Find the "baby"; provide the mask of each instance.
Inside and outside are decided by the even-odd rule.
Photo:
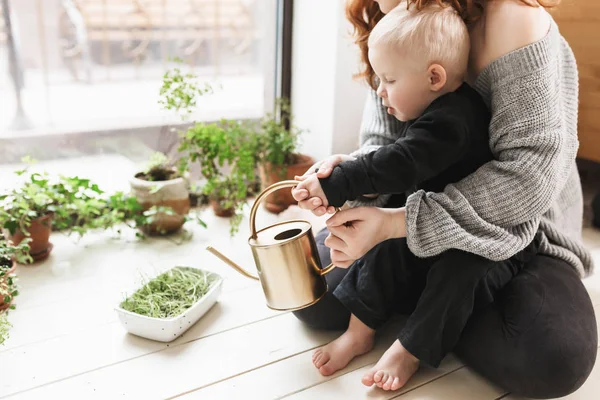
[[[409,196],[417,190],[440,192],[449,184],[459,181],[493,158],[488,143],[489,111],[479,94],[465,82],[470,46],[467,28],[458,14],[450,7],[442,7],[434,3],[418,11],[402,3],[381,19],[369,36],[369,60],[379,80],[377,92],[389,114],[410,124],[404,135],[391,144],[337,165],[328,178],[320,179],[314,174],[305,177],[294,191],[296,199],[318,198],[323,206],[341,207],[344,203],[369,194],[402,194]],[[473,254],[452,250],[432,258],[418,258],[410,252],[406,239],[394,239],[380,243],[354,263],[333,294],[352,313],[348,329],[342,336],[314,353],[313,362],[323,375],[329,375],[346,366],[352,358],[372,349],[375,331],[388,321],[394,313],[411,314],[396,340],[373,369],[363,377],[363,383],[393,390],[401,388],[416,371],[420,361],[436,368],[446,354],[455,346],[466,323],[476,307],[487,305],[493,301],[493,293],[508,283],[523,264],[517,261],[490,261]],[[430,271],[456,265],[456,277],[452,281],[433,284],[436,275]]]

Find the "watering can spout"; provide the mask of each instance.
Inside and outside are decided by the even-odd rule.
[[[208,246],[206,249],[224,262],[236,270],[243,275],[247,277],[255,280],[259,280],[260,279],[256,276],[248,272],[237,264],[221,253],[211,246]]]

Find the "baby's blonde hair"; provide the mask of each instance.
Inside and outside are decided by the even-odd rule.
[[[370,48],[380,45],[391,45],[400,49],[410,60],[427,63],[427,66],[433,63],[438,63],[444,67],[449,79],[464,79],[466,75],[470,45],[468,30],[462,19],[452,7],[444,6],[431,2],[419,10],[414,7],[410,7],[403,1],[380,20],[370,33],[368,44]]]

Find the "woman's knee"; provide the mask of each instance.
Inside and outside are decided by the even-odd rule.
[[[532,269],[527,271],[537,277],[545,289],[544,304],[531,335],[526,333],[532,346],[536,342],[535,350],[529,355],[536,360],[536,379],[539,383],[529,397],[552,398],[565,396],[578,390],[589,376],[596,362],[598,343],[597,323],[593,306],[587,290],[574,270],[565,263],[545,256],[546,263],[535,263]],[[542,270],[543,266],[550,269]]]
[[[495,305],[473,317],[464,331],[456,352],[467,364],[507,391],[531,398],[554,398],[564,396],[575,391],[586,381],[594,366],[596,359],[598,342],[597,325],[594,310],[588,294],[580,279],[566,263],[540,255],[505,287]]]
[[[525,357],[521,362],[508,366],[512,371],[494,380],[506,390],[518,395],[530,398],[543,399],[551,399],[566,396],[578,390],[588,378],[595,364],[597,349],[596,342],[592,343],[575,342],[565,336],[563,332],[553,332],[547,334],[546,338],[537,338],[537,346],[531,346],[529,350],[523,349],[521,354]]]
[[[558,398],[572,393],[579,389],[589,376],[595,364],[597,353],[597,336],[593,314],[581,316],[586,319],[581,329],[559,326],[550,330],[547,325],[554,322],[539,315],[529,329],[517,336],[503,331],[503,321],[500,311],[495,307],[489,307],[482,315],[478,315],[467,328],[455,352],[467,365],[505,391],[529,398],[544,399]]]
[[[350,316],[350,312],[332,295],[333,291],[339,284],[345,275],[347,270],[336,268],[325,276],[328,286],[328,291],[323,298],[316,303],[308,307],[292,312],[296,317],[311,328],[330,330],[341,330],[347,328]],[[329,255],[329,249],[324,245],[324,241],[329,234],[328,229],[324,229],[316,235],[315,240],[318,249],[322,267],[327,266],[331,261]]]
[[[551,399],[566,396],[578,390],[588,378],[595,364],[597,353],[597,339],[589,337],[579,337],[569,334],[563,330],[554,330],[546,333],[545,337],[536,338],[536,345],[532,345],[529,350],[523,349],[523,353],[526,357],[525,361],[514,366],[511,382],[504,386],[506,390],[526,397],[542,399]],[[580,341],[584,338],[588,341]]]
[[[320,301],[306,308],[292,312],[296,317],[311,328],[325,330],[342,330],[348,327],[350,316],[350,311],[346,309],[338,299],[334,297],[330,290]]]

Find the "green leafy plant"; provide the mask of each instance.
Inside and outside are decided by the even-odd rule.
[[[180,170],[188,170],[190,163],[200,163],[202,175],[208,180],[203,188],[203,192],[218,203],[224,209],[234,209],[234,216],[231,220],[231,236],[237,232],[242,218],[241,213],[247,197],[248,184],[255,181],[255,169],[257,161],[258,138],[248,126],[236,121],[222,120],[220,124],[208,124],[198,123],[186,131],[181,140],[178,151],[184,156],[180,159]],[[229,167],[229,172],[226,176],[222,171],[225,166]]]
[[[0,195],[0,222],[1,226],[12,234],[18,230],[27,233],[33,219],[39,218],[55,210],[56,200],[56,194],[46,175],[38,173],[31,173],[27,178],[22,185],[14,188],[8,193]],[[19,176],[23,176],[28,170],[25,169],[14,172]]]
[[[10,304],[10,310],[15,308],[14,304],[11,304],[15,296],[19,294],[18,290],[17,279],[16,275],[9,273],[13,266],[13,260],[19,263],[25,264],[31,261],[31,257],[29,254],[29,239],[27,238],[17,246],[13,246],[4,239],[0,239],[0,303],[5,305]]]
[[[3,345],[5,342],[9,337],[9,331],[12,326],[8,320],[7,317],[6,313],[0,313],[0,345]]]
[[[130,296],[121,302],[120,307],[128,311],[153,318],[171,318],[179,315],[189,308],[209,291],[217,276],[211,273],[187,267],[176,267],[150,280]]]
[[[53,222],[53,230],[60,231],[70,234],[75,233],[82,237],[88,230],[103,228],[108,228],[116,224],[123,222],[122,220],[108,218],[107,209],[106,194],[97,184],[86,178],[81,178],[77,176],[69,177],[61,175],[51,182],[49,189],[52,194],[54,201],[49,209],[54,213]]]
[[[297,150],[302,131],[293,125],[293,119],[290,108],[289,100],[282,98],[276,100],[274,113],[266,113],[261,122],[259,130],[257,134],[259,143],[260,155],[260,162],[284,167],[295,163],[294,155]],[[282,173],[285,175],[285,168]]]
[[[20,264],[26,264],[32,261],[31,257],[29,253],[30,248],[29,247],[30,238],[26,238],[17,245],[16,246],[11,243],[7,242],[4,238],[0,236],[0,270],[5,268],[10,269],[15,261]]]
[[[76,232],[80,237],[90,230],[104,230],[114,228],[120,233],[123,225],[136,230],[146,225],[158,210],[154,209],[144,211],[137,199],[122,192],[111,194],[106,193],[95,183],[88,179],[75,176],[51,176],[46,172],[30,172],[25,168],[14,172],[22,179],[22,183],[14,187],[7,193],[0,195],[0,226],[5,229],[13,236],[18,230],[28,236],[32,220],[53,213],[52,229],[70,235]],[[137,232],[137,236],[143,238],[144,234]]]
[[[106,229],[136,218],[132,213],[141,209],[135,198],[127,198],[121,193],[109,196],[94,183],[88,179],[77,177],[56,176],[52,177],[46,172],[35,172],[27,174],[27,169],[15,171],[17,175],[25,178],[22,184],[13,188],[7,193],[0,196],[0,225],[12,235],[19,231],[29,236],[28,230],[33,220],[53,213],[52,229],[69,234],[76,233],[81,236],[91,229]]]
[[[15,305],[11,304],[13,300],[19,293],[17,283],[17,277],[13,274],[8,274],[9,269],[0,268],[0,300],[2,300],[2,304],[10,304],[9,309],[15,309]]]
[[[159,92],[160,96],[159,103],[164,109],[174,111],[179,114],[184,120],[193,112],[197,104],[198,98],[205,95],[215,93],[211,84],[204,82],[200,82],[198,78],[192,73],[183,73],[180,67],[174,67],[166,72],[163,76],[162,85]],[[181,59],[176,58],[174,61],[179,64],[183,63]]]
[[[121,233],[120,227],[124,225],[132,229],[136,230],[136,237],[143,238],[146,236],[137,229],[139,229],[149,223],[149,215],[144,214],[142,206],[134,196],[130,196],[120,191],[107,197],[104,201],[101,214],[92,225],[93,229],[103,228],[101,229],[117,228],[117,232]]]

